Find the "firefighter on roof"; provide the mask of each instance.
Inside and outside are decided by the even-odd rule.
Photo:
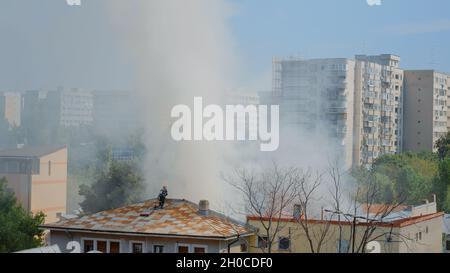
[[[159,206],[160,209],[163,209],[165,201],[166,198],[168,194],[167,187],[165,186],[164,185],[160,192],[158,196]]]

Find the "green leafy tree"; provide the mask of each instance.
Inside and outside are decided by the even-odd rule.
[[[449,156],[450,154],[450,132],[448,132],[445,136],[441,137],[435,144],[435,148],[437,149],[437,153],[439,157],[440,160],[442,160]]]
[[[441,161],[439,165],[439,173],[434,182],[433,189],[437,196],[438,205],[440,209],[447,211],[445,212],[450,212],[450,193],[449,195],[450,189],[450,157],[447,157]]]
[[[18,205],[15,197],[13,193],[7,190],[7,180],[3,177],[0,181],[0,253],[6,253],[38,247],[42,245],[43,231],[38,227],[44,223],[45,217],[44,213],[40,213],[33,215],[27,212],[19,205]]]
[[[369,181],[371,185],[375,184],[380,193],[378,202],[383,203],[388,203],[395,199],[405,200],[406,204],[421,204],[423,200],[428,198],[434,193],[435,187],[434,188],[435,178],[438,173],[438,167],[439,163],[436,156],[431,153],[422,153],[418,154],[412,153],[406,153],[397,155],[385,155],[379,158],[369,169],[362,168],[353,172],[354,178],[363,186]]]
[[[89,213],[93,213],[116,208],[138,202],[142,200],[142,194],[144,190],[143,177],[140,170],[134,162],[125,162],[111,161],[103,172],[102,171],[96,181],[91,185],[80,185],[80,195],[84,197],[84,200],[80,204],[84,212]]]

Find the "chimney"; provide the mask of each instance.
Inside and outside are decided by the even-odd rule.
[[[199,211],[198,211],[200,215],[207,216],[209,213],[209,201],[207,200],[201,200],[199,203]]]

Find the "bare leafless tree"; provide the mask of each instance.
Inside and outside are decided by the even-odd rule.
[[[323,184],[323,174],[309,170],[302,175],[297,187],[296,200],[298,206],[300,206],[301,212],[296,215],[295,219],[300,226],[304,233],[310,249],[311,253],[320,253],[323,245],[327,240],[331,225],[331,221],[325,221],[321,210],[321,217],[320,221],[314,220],[314,215],[317,215],[317,207],[313,205],[318,199],[317,195],[319,187]]]
[[[284,227],[282,219],[286,217],[286,212],[290,210],[296,195],[296,186],[300,178],[299,171],[295,168],[281,168],[274,162],[273,166],[265,171],[256,174],[243,169],[237,169],[234,176],[230,178],[225,178],[226,181],[243,194],[246,214],[258,220],[262,228],[259,232],[260,237],[264,236],[265,244],[259,248],[264,252],[271,253],[276,242],[278,242],[278,236],[280,232]]]
[[[375,241],[383,237],[390,236],[394,236],[391,228],[389,232],[379,232],[382,226],[387,226],[391,223],[388,218],[404,204],[405,200],[405,195],[401,194],[388,204],[381,204],[377,202],[380,198],[381,194],[380,187],[376,182],[373,176],[369,175],[366,179],[363,190],[359,185],[356,191],[355,202],[354,201],[353,227],[352,232],[355,233],[357,232],[356,228],[362,227],[362,231],[357,231],[362,234],[361,239],[357,241],[354,235],[352,239],[352,253],[365,253],[369,242]],[[359,208],[361,203],[365,207],[361,213]],[[407,238],[403,238],[398,234],[396,239],[407,240]],[[362,225],[357,225],[359,221]]]

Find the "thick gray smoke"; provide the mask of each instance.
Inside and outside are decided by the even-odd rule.
[[[146,144],[149,152],[145,168],[150,193],[155,193],[162,185],[168,184],[171,197],[180,197],[195,200],[203,198],[218,199],[222,191],[219,175],[223,166],[222,158],[223,146],[216,143],[177,143],[172,140],[170,130],[173,121],[170,116],[171,108],[179,103],[192,106],[194,96],[202,96],[207,103],[218,103],[224,92],[232,87],[233,83],[232,73],[235,73],[231,37],[227,24],[227,18],[231,10],[229,5],[221,0],[214,1],[202,0],[179,1],[175,0],[153,1],[112,1],[111,6],[112,21],[139,72],[137,76],[137,95],[141,103],[139,107],[141,120],[146,130]]]
[[[192,0],[188,1],[178,0],[150,1],[142,0],[133,1],[112,1],[110,7],[112,23],[138,72],[136,89],[140,104],[141,121],[146,129],[146,143],[149,153],[145,164],[146,178],[150,194],[155,194],[162,185],[168,185],[171,197],[186,198],[195,201],[204,198],[211,199],[216,204],[232,199],[231,189],[222,179],[221,174],[228,174],[238,167],[254,168],[259,170],[271,165],[272,161],[277,161],[281,165],[288,166],[292,165],[304,168],[325,169],[328,161],[335,157],[333,149],[327,146],[327,138],[322,135],[314,137],[294,133],[282,135],[279,152],[271,153],[260,152],[257,145],[252,145],[218,142],[174,142],[170,135],[170,128],[173,121],[170,117],[171,108],[179,103],[192,106],[194,96],[203,96],[205,103],[223,104],[226,90],[237,89],[234,75],[238,74],[238,53],[233,50],[233,41],[228,21],[232,8],[226,0]]]

